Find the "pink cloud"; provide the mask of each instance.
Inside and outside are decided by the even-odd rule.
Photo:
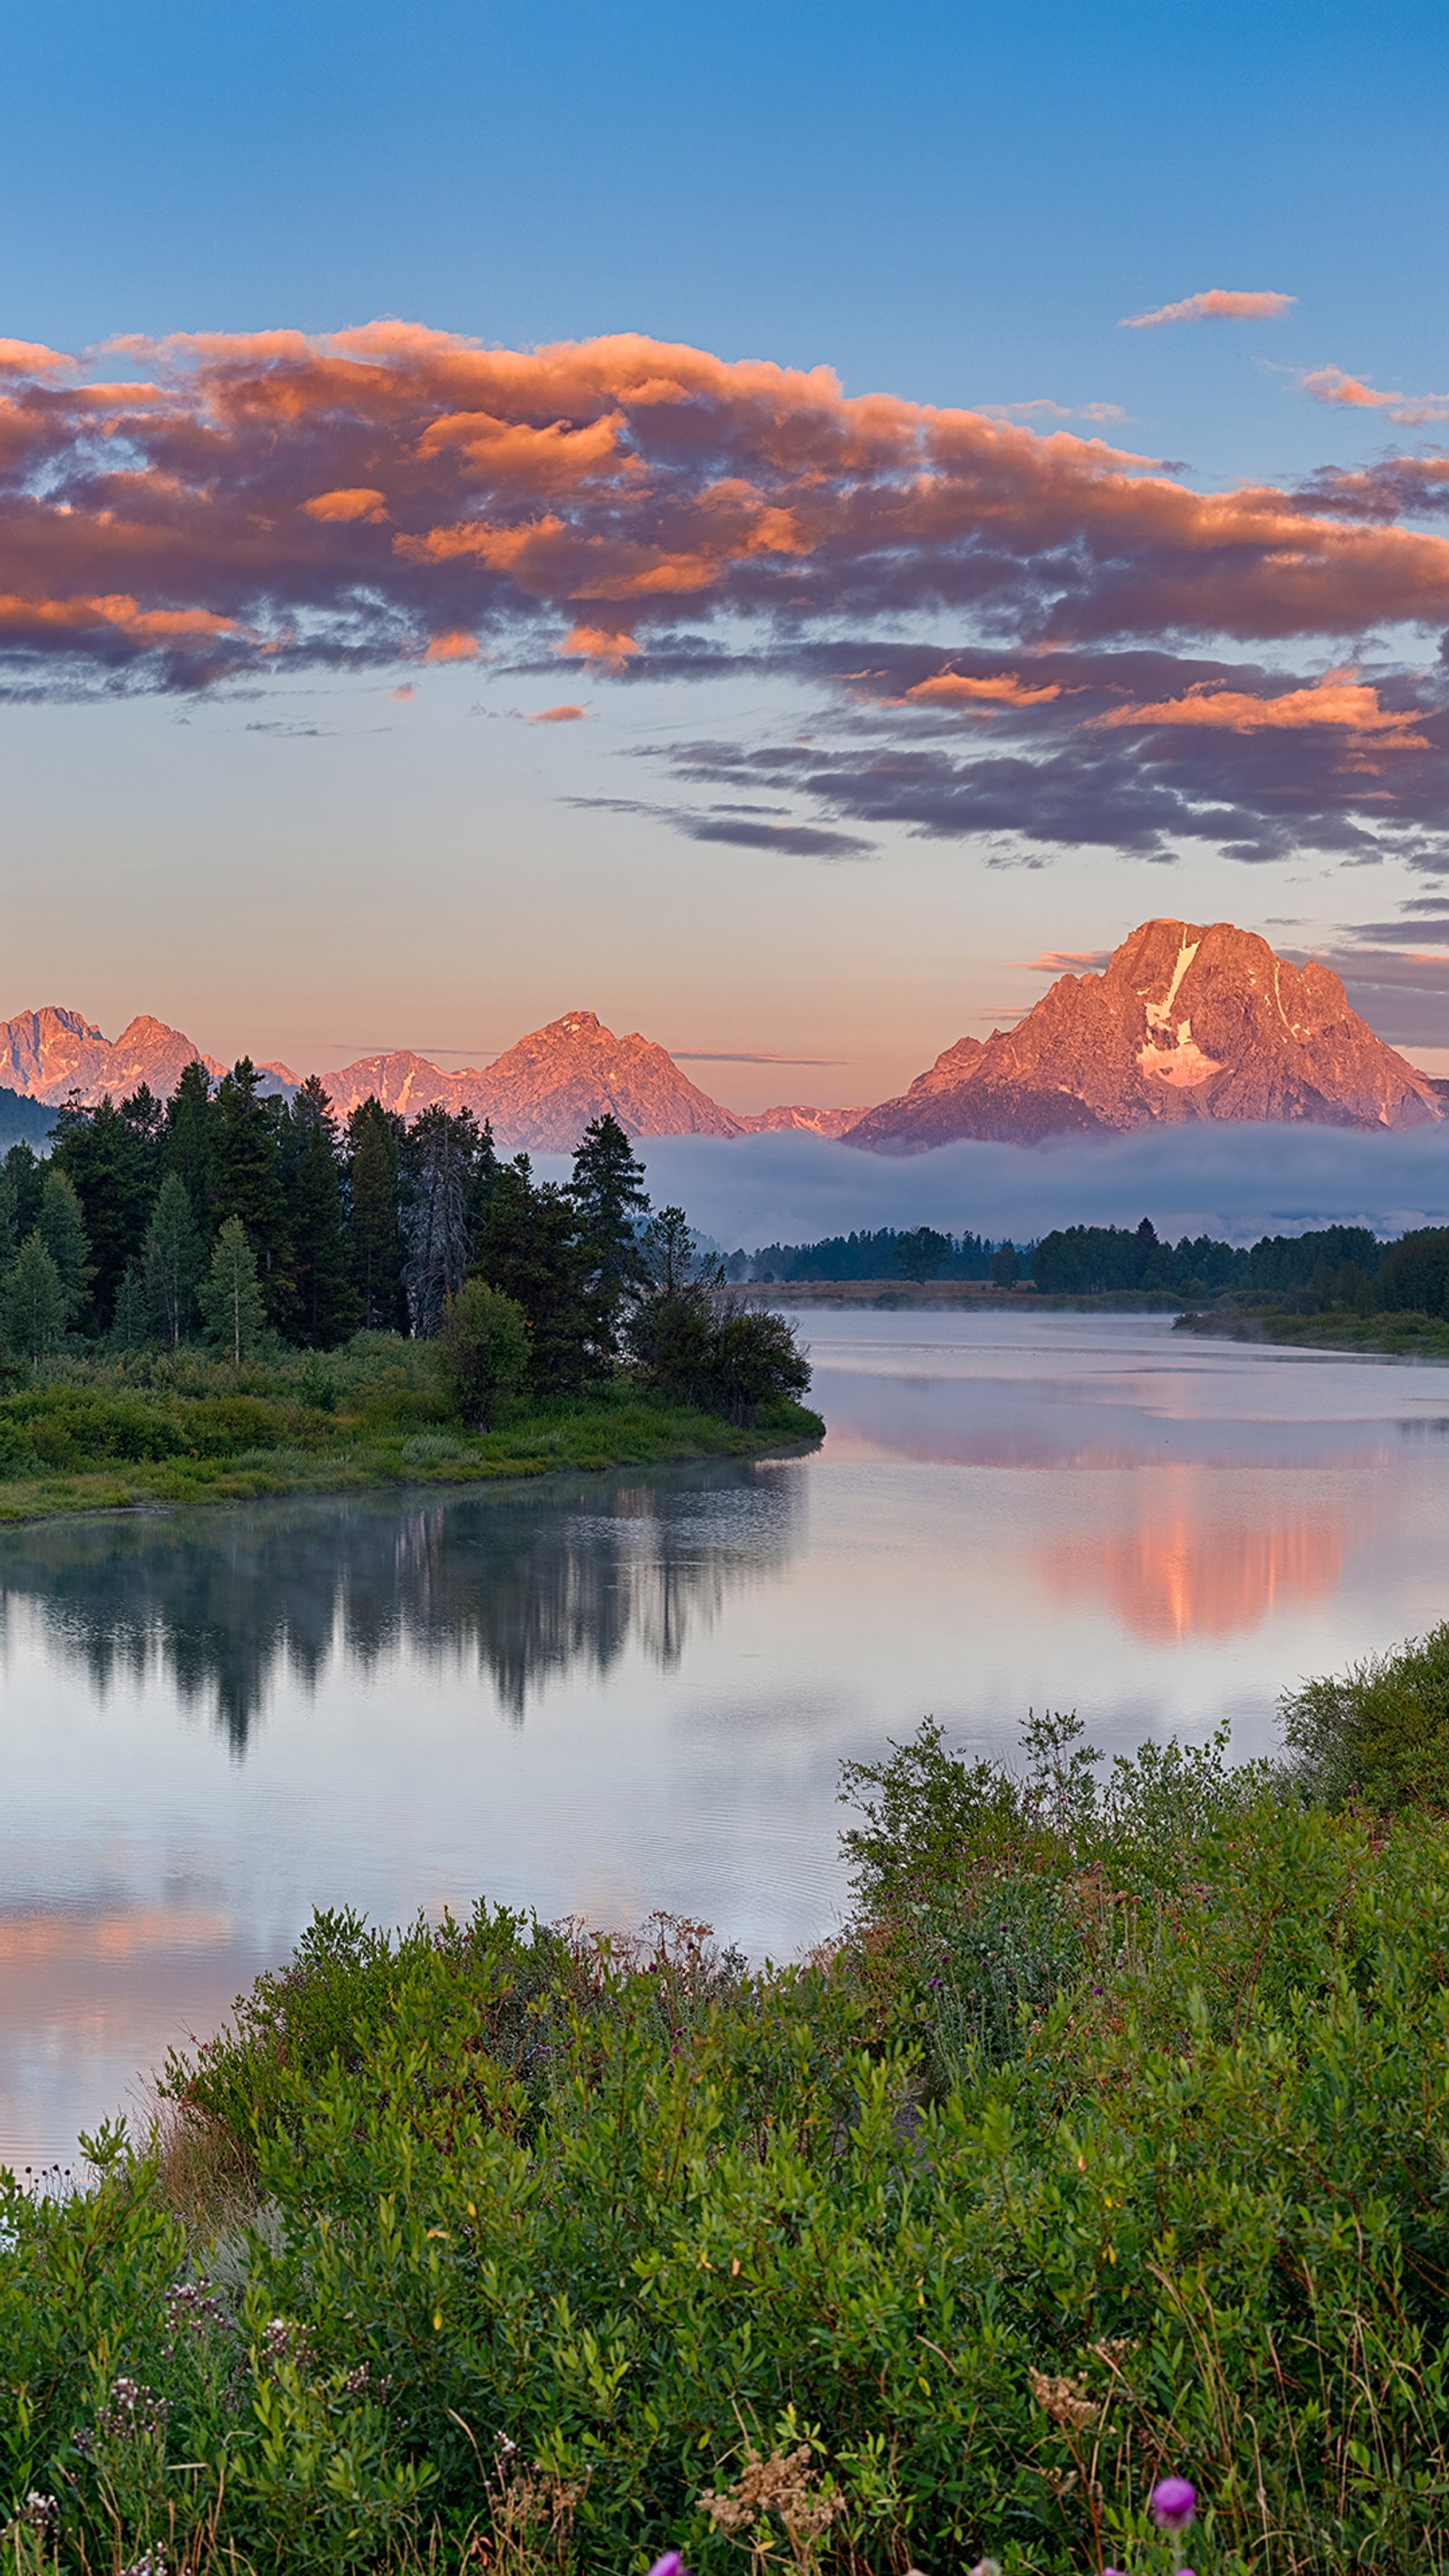
[[[1449,395],[1406,396],[1402,393],[1377,390],[1333,365],[1306,373],[1300,380],[1302,389],[1319,403],[1384,411],[1396,425],[1418,426],[1449,420]]]
[[[798,635],[848,617],[857,631],[915,616],[980,617],[1032,647],[1105,637],[1357,635],[1378,622],[1449,623],[1449,540],[1400,523],[1392,500],[1368,513],[1346,482],[1310,501],[1267,484],[1203,495],[1150,460],[1091,436],[880,394],[846,398],[833,376],[623,335],[526,351],[491,349],[416,325],[386,322],[318,339],[287,331],[118,343],[151,371],[143,384],[69,382],[53,351],[6,375],[0,401],[0,529],[8,592],[27,612],[4,626],[7,651],[109,671],[140,663],[162,684],[189,686],[261,665],[469,658],[494,633],[617,670],[678,622],[782,620]],[[74,602],[128,600],[125,615],[74,612]],[[993,703],[980,684],[955,697]]]
[[[552,707],[532,713],[525,719],[532,725],[568,723],[587,719],[587,709],[580,704],[562,703]]]
[[[887,703],[956,707],[969,712],[991,713],[993,704],[1021,708],[1050,703],[1062,694],[1058,683],[1032,688],[1013,673],[975,677],[947,671],[927,678],[908,689],[902,700]]]
[[[1274,291],[1242,291],[1214,289],[1198,293],[1177,302],[1124,319],[1119,327],[1141,329],[1208,318],[1257,319],[1276,318],[1298,300],[1290,295]]]
[[[324,524],[343,524],[363,520],[379,524],[386,518],[385,497],[381,491],[365,487],[323,492],[302,502],[300,506],[307,515]]]
[[[1343,731],[1356,742],[1371,742],[1380,750],[1401,751],[1430,749],[1428,738],[1412,729],[1424,720],[1417,711],[1400,712],[1381,708],[1376,688],[1358,681],[1351,671],[1331,672],[1312,685],[1268,697],[1206,685],[1194,686],[1181,699],[1118,708],[1089,720],[1100,729],[1172,725],[1217,728],[1241,734],[1326,726]]]

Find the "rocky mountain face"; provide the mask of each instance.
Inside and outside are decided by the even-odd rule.
[[[1396,1128],[1431,1122],[1447,1113],[1435,1083],[1377,1037],[1349,1006],[1340,979],[1315,961],[1299,969],[1277,956],[1262,938],[1221,922],[1207,927],[1161,918],[1142,925],[1115,951],[1103,973],[1061,976],[1013,1031],[957,1042],[899,1098],[874,1109],[847,1132],[846,1142],[880,1151],[912,1153],[962,1136],[1033,1144],[1055,1134],[1108,1134],[1197,1119],[1249,1122],[1303,1121],[1353,1128]]]
[[[113,1043],[75,1012],[51,1005],[0,1023],[0,1083],[48,1105],[60,1105],[73,1090],[88,1104],[108,1093],[117,1100],[146,1084],[159,1096],[170,1096],[186,1064],[202,1053],[189,1039],[150,1016],[136,1017]],[[200,1056],[213,1076],[224,1070],[212,1057]]]
[[[454,1110],[465,1106],[490,1122],[501,1151],[572,1152],[589,1121],[609,1111],[631,1136],[694,1134],[732,1136],[743,1132],[743,1122],[687,1080],[664,1049],[636,1033],[621,1037],[608,1030],[591,1011],[574,1011],[526,1036],[486,1068],[443,1073],[414,1054],[368,1058],[325,1078],[335,1106],[342,1116],[371,1092],[410,1118],[435,1100]]]
[[[864,1107],[824,1109],[798,1104],[776,1106],[757,1114],[737,1113],[737,1126],[741,1132],[770,1132],[789,1130],[810,1132],[830,1138],[839,1138],[869,1114]]]

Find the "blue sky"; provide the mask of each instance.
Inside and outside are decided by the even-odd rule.
[[[1202,496],[1439,451],[1440,422],[1304,392],[1324,369],[1418,402],[1449,387],[1441,314],[1449,19],[1440,7],[816,7],[672,7],[78,6],[61,0],[0,30],[8,145],[0,170],[0,336],[80,353],[123,334],[335,332],[388,315],[504,349],[631,332],[737,360],[834,369],[845,394],[975,411],[1050,402],[1021,425],[1127,449]],[[711,628],[720,667],[700,680],[650,632],[634,667],[554,665],[555,642],[480,610],[475,659],[422,667],[416,640],[360,657],[177,674],[138,657],[89,684],[27,644],[1,715],[8,962],[0,1013],[55,999],[115,1026],[150,1008],[221,1054],[246,1044],[306,1067],[389,1043],[479,1053],[574,1005],[682,1048],[779,1056],[780,1065],[691,1069],[742,1107],[781,1097],[868,1101],[907,1079],[945,1043],[1034,999],[1038,952],[1104,948],[1150,911],[1243,920],[1287,947],[1354,956],[1344,925],[1377,924],[1362,993],[1387,1033],[1433,1064],[1449,1041],[1429,763],[1439,775],[1440,633],[1433,585],[1363,623],[1271,639],[1138,616],[1131,643],[1177,656],[1178,677],[1110,679],[1120,698],[1154,706],[1238,671],[1267,700],[1351,662],[1429,746],[1381,769],[1420,784],[1410,835],[1391,847],[1295,825],[1333,809],[1343,726],[1312,783],[1255,774],[1241,793],[1286,826],[1245,865],[1204,836],[1037,837],[1031,804],[985,831],[935,808],[881,813],[845,756],[862,734],[831,673],[778,648],[780,636],[860,641],[855,605],[732,611]],[[982,639],[956,612],[876,600],[866,640],[958,657]],[[1122,319],[1218,287],[1294,298],[1278,317],[1122,329]],[[832,753],[827,794],[791,772],[785,801],[757,798],[741,765],[808,734]],[[773,802],[762,844],[701,838],[678,818]],[[0,594],[38,579],[17,522],[0,511]],[[1192,734],[1198,765],[1172,794],[1211,800],[1214,741]],[[1434,534],[1434,491],[1416,486],[1395,523]],[[671,750],[700,739],[729,752],[682,778]],[[868,710],[876,750],[915,663]],[[535,729],[520,720],[564,698],[584,719]],[[193,595],[162,586],[137,599],[186,614]],[[243,614],[195,587],[197,613]]]

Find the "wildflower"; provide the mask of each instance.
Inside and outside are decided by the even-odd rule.
[[[1195,2519],[1196,2494],[1191,2482],[1179,2477],[1170,2477],[1161,2481],[1154,2487],[1149,2502],[1153,2518],[1162,2530],[1177,2531],[1187,2528]]]
[[[681,2554],[678,2550],[671,2550],[659,2558],[654,2564],[650,2572],[650,2576],[688,2576]]]

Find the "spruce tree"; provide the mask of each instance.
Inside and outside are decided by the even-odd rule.
[[[520,1155],[500,1169],[477,1251],[477,1274],[520,1306],[530,1332],[530,1381],[537,1389],[553,1392],[576,1388],[587,1374],[591,1359],[590,1308],[585,1293],[587,1256],[579,1237],[577,1211],[569,1192],[558,1184],[534,1184],[529,1157]]]
[[[197,1225],[209,1228],[211,1204],[211,1131],[212,1111],[210,1078],[201,1062],[194,1058],[183,1070],[167,1109],[160,1155],[163,1172],[173,1172],[185,1185]]]
[[[38,1229],[28,1234],[0,1289],[0,1333],[8,1356],[31,1364],[52,1354],[60,1345],[67,1323],[67,1298],[57,1266]]]
[[[4,1158],[4,1168],[14,1193],[14,1216],[16,1237],[19,1242],[33,1229],[38,1219],[40,1195],[47,1166],[41,1162],[28,1142],[22,1140],[9,1149]]]
[[[202,1269],[203,1251],[188,1192],[180,1175],[172,1170],[164,1177],[144,1243],[139,1272],[149,1328],[174,1349],[186,1336],[194,1315],[196,1285]]]
[[[41,1190],[36,1229],[55,1266],[64,1299],[66,1324],[74,1321],[84,1303],[89,1274],[89,1243],[78,1195],[68,1173],[52,1166],[46,1173]]]
[[[112,1349],[122,1352],[141,1350],[152,1337],[151,1301],[141,1260],[135,1260],[128,1265],[116,1294],[113,1318],[108,1338]]]
[[[7,1267],[14,1257],[17,1245],[17,1202],[15,1189],[8,1169],[0,1163],[0,1271]]]
[[[155,1192],[155,1155],[142,1128],[108,1097],[92,1108],[70,1101],[58,1114],[50,1168],[67,1173],[78,1197],[89,1246],[91,1269],[91,1305],[95,1321],[103,1331],[109,1327],[120,1282],[129,1263],[138,1255]]]
[[[240,1219],[230,1215],[219,1228],[207,1278],[201,1284],[197,1295],[208,1337],[223,1355],[237,1364],[253,1350],[264,1326],[266,1310],[255,1257]]]
[[[358,1301],[350,1277],[343,1223],[342,1179],[338,1154],[338,1131],[328,1095],[319,1077],[313,1075],[301,1087],[286,1118],[287,1230],[290,1253],[291,1300],[289,1321],[290,1337],[311,1348],[331,1348],[346,1337],[357,1321]]]
[[[355,1108],[348,1121],[349,1257],[363,1325],[368,1329],[405,1330],[406,1310],[402,1296],[403,1251],[400,1200],[400,1160],[404,1123],[372,1096]]]
[[[609,1112],[589,1124],[575,1154],[569,1192],[577,1212],[579,1238],[584,1257],[584,1291],[592,1307],[591,1336],[597,1354],[605,1360],[617,1357],[621,1321],[627,1305],[644,1278],[638,1233],[650,1209],[644,1186],[644,1167],[635,1156],[625,1131]]]
[[[210,1200],[213,1219],[218,1227],[237,1217],[253,1250],[269,1317],[284,1322],[291,1296],[281,1138],[282,1103],[261,1093],[262,1075],[248,1057],[242,1057],[218,1085],[209,1121]]]

